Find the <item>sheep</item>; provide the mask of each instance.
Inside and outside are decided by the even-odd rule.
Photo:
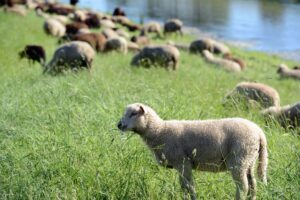
[[[150,22],[146,23],[143,27],[141,31],[141,35],[144,35],[148,33],[156,33],[157,37],[161,37],[161,25],[157,22]]]
[[[283,64],[281,64],[278,69],[277,72],[279,75],[280,73],[280,77],[283,78],[291,78],[300,80],[300,70],[298,69],[289,69],[287,65]]]
[[[74,41],[60,46],[56,50],[52,59],[46,66],[43,73],[59,73],[63,71],[63,70],[67,68],[72,68],[70,69],[75,70],[81,67],[86,67],[84,68],[90,69],[92,65],[93,57],[94,59],[95,52],[91,46],[88,43],[80,41]]]
[[[124,54],[126,54],[128,50],[128,46],[127,42],[124,38],[120,37],[117,37],[113,38],[107,39],[106,43],[105,41],[104,52],[116,51],[120,52]]]
[[[77,34],[80,29],[89,29],[89,28],[85,23],[77,22],[72,22],[74,23],[67,24],[66,27],[66,34],[70,35],[75,34]]]
[[[107,39],[109,39],[114,38],[119,36],[118,33],[117,34],[114,30],[107,28],[103,30],[102,33]]]
[[[234,98],[232,99],[239,98],[239,97],[245,99],[250,103],[258,102],[262,108],[267,108],[272,106],[276,106],[276,107],[280,106],[280,98],[278,92],[273,88],[267,85],[261,83],[249,82],[242,82],[237,84],[233,90],[225,97],[228,98]]]
[[[206,38],[204,39],[196,40],[191,43],[189,47],[189,51],[192,53],[196,53],[200,54],[205,50],[210,50],[208,51],[213,52],[213,40],[209,39],[210,38]]]
[[[74,13],[74,8],[69,7],[60,5],[61,4],[48,4],[48,8],[44,11],[51,14],[66,15],[68,15]]]
[[[235,62],[239,64],[242,70],[246,68],[246,64],[243,60],[239,58],[233,57],[233,55],[229,53],[225,53],[223,56],[224,59],[230,60]]]
[[[117,28],[116,31],[116,33],[120,36],[126,38],[127,40],[130,36],[127,32],[122,29]]]
[[[131,22],[129,23],[123,23],[122,25],[126,27],[128,30],[128,31],[133,32],[138,31],[136,30],[141,30],[142,28],[142,26],[138,24],[135,24]]]
[[[74,15],[75,21],[84,22],[87,18],[87,16],[85,12],[81,10],[76,10],[74,13]]]
[[[122,25],[133,23],[126,17],[124,16],[113,16],[112,19],[113,22],[118,23]]]
[[[113,16],[126,16],[125,12],[119,7],[116,7],[113,12]]]
[[[290,128],[300,127],[300,102],[297,103],[293,105],[289,105],[281,107],[275,106],[270,107],[260,112],[265,116],[269,116],[270,115],[274,117],[275,119],[279,121],[279,122],[283,127]]]
[[[164,25],[164,35],[166,35],[168,33],[172,33],[176,32],[175,33],[179,32],[182,36],[183,34],[182,30],[183,22],[178,19],[171,19],[167,21]]]
[[[123,132],[128,131],[132,131],[140,136],[154,154],[159,164],[165,167],[176,169],[179,173],[181,186],[184,191],[185,200],[188,194],[194,200],[196,197],[192,174],[192,168],[201,171],[217,172],[230,171],[235,182],[236,186],[236,199],[245,199],[247,195],[251,195],[254,200],[256,196],[256,182],[254,174],[255,163],[258,157],[259,162],[257,170],[260,179],[267,185],[267,166],[268,162],[267,143],[266,137],[262,129],[254,123],[248,120],[240,118],[232,118],[188,121],[168,120],[161,119],[152,108],[140,103],[135,103],[127,106],[124,114],[118,123],[117,127]]]
[[[100,21],[100,23],[101,27],[105,28],[109,28],[112,29],[116,28],[116,26],[112,21],[107,19],[104,19]]]
[[[215,65],[219,67],[223,68],[228,71],[235,72],[240,72],[241,70],[241,68],[239,64],[235,62],[229,60],[216,57],[209,51],[208,50],[204,50],[202,53],[202,54],[206,61]]]
[[[26,16],[27,12],[25,7],[20,5],[15,5],[11,7],[4,7],[4,11],[8,13],[11,13],[16,14],[22,16]]]
[[[145,46],[138,54],[134,56],[130,64],[134,66],[138,66],[142,65],[148,67],[151,65],[157,65],[162,66],[167,68],[171,67],[174,70],[176,70],[178,65],[179,59],[180,54],[177,48],[169,45],[162,45],[158,46],[154,45],[148,45],[150,46]]]
[[[136,52],[141,50],[138,45],[139,44],[137,44],[133,42],[129,41],[128,43],[127,41],[128,50],[131,51]]]
[[[130,40],[132,42],[136,43],[136,44],[144,46],[150,44],[150,38],[147,36],[132,36]]]
[[[207,50],[211,52],[211,53],[222,54],[230,53],[230,50],[225,44],[221,43],[209,38],[203,38],[205,39],[201,39],[193,41],[190,45],[190,52],[193,53],[201,53],[204,51],[202,50]]]
[[[55,19],[51,18],[48,18],[44,23],[44,29],[46,33],[56,37],[61,37],[65,34],[66,30],[66,27],[61,23]]]
[[[70,40],[75,41],[83,41],[89,43],[93,48],[94,49],[98,52],[100,52],[104,50],[105,42],[106,44],[106,39],[104,35],[100,33],[88,33],[84,34],[85,33],[76,35],[70,37]]]
[[[38,45],[26,45],[24,49],[23,50],[19,52],[19,55],[20,59],[25,58],[27,58],[30,63],[31,60],[34,64],[35,61],[39,62],[42,66],[44,66],[46,59],[46,55],[45,51],[43,47]]]
[[[101,25],[100,20],[97,14],[89,13],[88,13],[87,17],[84,22],[87,26],[88,25],[89,28],[100,28]]]

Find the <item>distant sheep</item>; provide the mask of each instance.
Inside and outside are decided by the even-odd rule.
[[[11,7],[4,7],[4,11],[8,13],[11,13],[16,14],[22,16],[26,16],[27,12],[25,7],[20,5],[15,5]]]
[[[281,107],[277,107],[277,106],[270,107],[262,111],[261,113],[266,116],[270,115],[274,117],[275,119],[279,121],[280,124],[284,127],[292,127],[290,128],[300,127],[300,102],[297,103],[293,105],[289,105]]]
[[[122,52],[120,53],[126,54],[128,50],[128,46],[127,42],[124,38],[120,37],[117,37],[108,39],[107,40],[104,47],[104,52],[108,52],[115,51]]]
[[[148,67],[152,65],[157,65],[168,68],[173,68],[171,69],[176,70],[179,62],[179,58],[180,54],[177,48],[169,45],[163,45],[159,46],[147,46],[142,49],[138,54],[134,56],[131,62],[131,65],[136,66],[140,66],[140,65]]]
[[[125,12],[119,7],[116,7],[113,12],[113,16],[126,16]]]
[[[136,103],[127,106],[125,113],[117,125],[121,131],[132,131],[139,135],[154,154],[158,163],[165,167],[176,169],[179,173],[179,178],[184,194],[185,200],[188,194],[192,200],[196,200],[196,194],[192,174],[192,168],[200,171],[219,172],[230,171],[233,179],[236,185],[236,199],[246,199],[249,194],[252,200],[256,198],[256,182],[254,172],[255,164],[258,157],[259,162],[257,170],[259,178],[267,185],[267,166],[268,162],[267,143],[266,137],[262,129],[254,123],[248,120],[240,118],[233,118],[190,121],[166,120],[161,119],[152,108],[140,103]]]
[[[48,18],[44,23],[44,29],[46,33],[56,37],[61,37],[65,34],[66,30],[66,27],[61,23],[55,19],[51,18]]]
[[[89,13],[89,14],[85,20],[84,22],[87,26],[88,25],[89,28],[100,28],[101,25],[99,17],[95,14]]]
[[[107,28],[103,30],[102,33],[107,39],[115,38],[119,36],[118,33],[117,34],[114,30]]]
[[[179,32],[182,36],[183,34],[182,30],[183,22],[178,19],[171,19],[167,21],[164,25],[164,35],[168,34],[169,33],[175,33]]]
[[[193,53],[201,53],[204,51],[202,50],[207,50],[211,52],[211,53],[222,54],[230,53],[230,49],[224,44],[220,42],[218,42],[214,40],[209,38],[204,38],[206,39],[201,39],[193,41],[190,45],[190,52]]]
[[[101,21],[100,19],[100,26],[104,28],[108,28],[112,29],[116,28],[116,27],[115,23],[110,20],[106,19],[102,19]]]
[[[98,52],[99,52],[103,51],[105,46],[106,40],[105,36],[103,34],[99,33],[88,33],[84,34],[80,34],[72,36],[71,37],[70,39],[73,41],[83,41],[89,43],[93,48],[94,49]]]
[[[144,46],[150,44],[150,38],[147,36],[132,36],[130,40],[135,43],[139,45],[140,46]]]
[[[72,22],[74,23],[67,24],[66,27],[66,34],[71,35],[77,34],[80,29],[89,29],[89,28],[85,23],[77,22]]]
[[[157,33],[155,34],[159,37],[161,37],[161,25],[157,22],[149,22],[145,24],[142,29],[141,32],[142,35],[145,35],[149,33]]]
[[[232,99],[239,98],[244,98],[250,103],[256,102],[260,103],[261,107],[263,108],[267,108],[272,106],[276,106],[276,107],[280,106],[280,98],[278,92],[273,88],[267,85],[261,83],[247,82],[242,82],[238,84],[237,84],[234,90],[228,94],[226,98],[234,98]]]
[[[210,51],[206,50],[205,49],[202,53],[203,56],[207,62],[215,65],[224,69],[228,71],[235,72],[240,72],[241,70],[241,68],[239,64],[230,60],[225,59],[217,57],[214,56]]]
[[[235,57],[233,57],[233,55],[229,53],[225,53],[223,56],[224,59],[230,60],[235,62],[239,64],[242,70],[246,68],[246,64],[245,61],[242,60],[242,59]]]
[[[26,45],[24,49],[23,50],[19,52],[19,55],[20,59],[25,58],[29,59],[28,60],[28,61],[32,61],[34,64],[36,61],[38,62],[43,66],[44,66],[46,59],[46,55],[45,51],[43,47],[38,45]]]
[[[291,78],[300,80],[300,70],[298,69],[289,69],[287,65],[283,64],[281,64],[278,69],[277,72],[279,75],[280,73],[280,77],[285,78]]]
[[[95,52],[91,46],[88,43],[80,41],[74,41],[69,43],[68,43],[61,46],[56,50],[52,59],[46,66],[44,70],[44,73],[53,73],[55,74],[63,72],[63,70],[70,68],[70,69],[74,70],[78,69],[82,67],[89,69],[91,68],[93,59],[95,54]]]
[[[47,8],[46,8],[45,12],[52,14],[64,15],[68,15],[74,13],[74,8],[69,7],[65,6],[63,6],[60,4],[47,4]]]

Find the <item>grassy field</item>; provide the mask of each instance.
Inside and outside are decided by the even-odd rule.
[[[248,110],[243,108],[222,106],[223,97],[240,81],[256,81],[268,84],[279,91],[282,105],[298,102],[300,98],[299,82],[292,80],[280,80],[276,72],[276,65],[282,62],[294,63],[260,53],[233,49],[236,54],[247,61],[249,67],[240,74],[229,73],[206,64],[199,56],[181,52],[179,69],[175,72],[157,68],[146,69],[142,68],[133,68],[129,64],[133,54],[123,55],[116,53],[97,55],[91,73],[84,71],[79,73],[56,76],[42,75],[41,66],[37,64],[30,66],[26,60],[19,60],[17,53],[27,44],[40,44],[46,48],[48,61],[57,47],[57,39],[44,34],[42,27],[43,20],[31,13],[26,17],[4,14],[1,10],[0,15],[0,176],[0,199],[179,199],[182,195],[176,172],[158,166],[151,153],[137,135],[129,134],[122,137],[115,126],[128,103],[142,102],[151,106],[165,119],[202,119],[232,117],[243,117],[253,121],[262,127],[268,139],[269,162],[268,173],[268,187],[258,181],[258,199],[300,199],[300,136],[294,131],[283,130],[275,121],[266,122],[255,109]],[[233,199],[235,192],[235,186],[229,173],[214,173],[194,172],[198,199]],[[192,41],[191,36],[182,39],[187,42]],[[181,40],[173,35],[172,40]]]

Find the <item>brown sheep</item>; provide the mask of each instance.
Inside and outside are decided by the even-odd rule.
[[[106,39],[104,35],[100,33],[85,33],[87,34],[82,34],[76,35],[72,37],[71,38],[72,41],[84,41],[88,43],[98,52],[100,52],[104,50],[105,42],[106,44]]]
[[[246,64],[242,59],[234,57],[233,56],[231,53],[226,53],[223,55],[223,59],[224,57],[225,59],[233,61],[239,64],[242,70],[246,68]]]
[[[71,35],[77,34],[80,29],[86,29],[90,28],[84,23],[78,22],[72,22],[74,23],[67,24],[66,27],[66,34]]]

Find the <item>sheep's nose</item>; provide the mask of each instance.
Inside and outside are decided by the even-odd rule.
[[[117,125],[118,129],[120,129],[121,131],[122,125],[121,121],[120,120]]]

